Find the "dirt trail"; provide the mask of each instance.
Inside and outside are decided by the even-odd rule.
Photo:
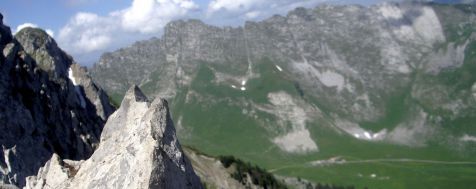
[[[316,167],[321,166],[343,165],[346,164],[354,164],[377,163],[422,163],[431,164],[454,165],[476,165],[476,162],[468,161],[450,161],[428,160],[415,159],[403,158],[376,159],[356,160],[348,160],[332,158],[328,160],[319,160],[313,161],[303,164],[290,165],[276,168],[274,169],[270,169],[269,172],[275,172],[283,169],[292,168]]]

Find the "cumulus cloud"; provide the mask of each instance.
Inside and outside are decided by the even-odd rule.
[[[159,30],[169,21],[174,18],[178,17],[183,16],[191,10],[199,8],[193,1],[189,0],[134,0],[132,6],[118,13],[121,17],[121,26],[125,29],[131,31],[138,31],[144,33],[148,33],[155,32]]]
[[[103,49],[107,47],[112,41],[112,37],[113,31],[119,27],[115,23],[114,19],[107,17],[101,17],[93,13],[89,13],[79,12],[60,30],[58,38],[60,45],[67,50],[71,51],[73,53],[88,53],[97,50]]]
[[[163,29],[164,25],[171,20],[185,16],[189,12],[199,8],[192,0],[133,0],[131,5],[124,9],[111,12],[108,15],[102,16],[92,13],[82,12],[78,13],[72,18],[68,22],[59,32],[58,40],[60,45],[69,52],[74,55],[78,55],[90,53],[97,51],[103,51],[134,40],[138,40],[159,32]]]
[[[15,32],[13,33],[16,33],[21,30],[28,27],[34,28],[38,28],[38,25],[31,23],[25,23],[21,24],[17,26]]]
[[[75,57],[80,57],[79,62],[86,63],[93,63],[91,62],[84,62],[84,57],[93,56],[97,59],[98,54],[124,46],[128,45],[135,41],[149,38],[153,36],[157,36],[162,32],[163,28],[169,21],[184,18],[196,18],[201,19],[207,23],[220,26],[227,25],[235,26],[243,24],[247,20],[258,20],[266,18],[276,14],[285,14],[289,11],[297,7],[313,7],[322,2],[331,2],[337,0],[209,0],[209,3],[204,7],[199,7],[195,0],[131,0],[131,4],[127,7],[123,9],[113,11],[105,15],[98,15],[93,13],[81,12],[75,14],[59,32],[57,40],[60,46]],[[93,58],[88,57],[89,61]]]
[[[13,32],[14,34],[25,28],[29,27],[34,28],[39,28],[37,24],[31,23],[25,23],[21,24],[17,26],[15,31]],[[50,29],[45,29],[45,32],[52,37],[54,37],[54,31]]]
[[[56,36],[54,35],[54,31],[50,29],[45,29],[45,32],[52,37]]]

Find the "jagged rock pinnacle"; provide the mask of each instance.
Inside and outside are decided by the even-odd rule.
[[[102,134],[99,147],[89,159],[83,162],[60,161],[54,156],[39,173],[36,177],[29,177],[26,188],[43,188],[47,187],[56,188],[183,188],[198,189],[202,188],[201,182],[194,172],[190,162],[183,152],[176,136],[173,122],[170,115],[167,103],[164,99],[156,98],[151,104],[137,86],[132,86],[128,92],[119,109],[109,117]],[[68,170],[67,167],[74,167]]]
[[[124,99],[131,100],[133,100],[137,102],[144,102],[148,101],[147,97],[143,93],[137,85],[133,85],[126,93]]]
[[[39,67],[43,70],[47,72],[55,78],[66,77],[67,75],[67,71],[71,64],[74,62],[71,56],[70,56],[60,49],[54,39],[41,29],[28,27],[21,30],[14,35],[17,40],[23,47],[26,53],[30,54],[36,61]]]

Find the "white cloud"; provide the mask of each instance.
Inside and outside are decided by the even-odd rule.
[[[45,29],[45,32],[52,37],[54,37],[54,31],[50,29]]]
[[[162,29],[165,24],[172,19],[183,16],[191,10],[198,8],[198,7],[193,1],[189,0],[134,0],[131,7],[124,10],[119,13],[122,21],[121,24],[123,28],[129,31],[138,31],[144,33],[152,33]]]
[[[58,34],[58,42],[61,47],[74,56],[81,58],[77,61],[82,62],[88,56],[87,60],[97,59],[98,54],[108,50],[111,50],[128,45],[135,41],[149,38],[153,36],[158,36],[163,30],[163,28],[169,21],[184,18],[197,18],[202,20],[209,24],[221,26],[226,25],[236,26],[241,25],[247,20],[259,20],[270,17],[275,14],[285,14],[289,11],[297,7],[313,7],[320,3],[325,2],[338,1],[336,0],[210,0],[207,6],[200,9],[195,0],[131,0],[130,6],[123,9],[113,11],[106,15],[99,15],[92,13],[80,12],[73,16],[66,25],[61,28]]]
[[[32,28],[40,28],[37,24],[31,23],[25,23],[21,24],[17,26],[15,31],[12,33],[14,34],[25,28],[29,27]],[[50,29],[45,29],[45,32],[52,37],[54,37],[54,31]]]
[[[131,5],[125,9],[114,11],[105,16],[101,16],[93,13],[88,13],[82,12],[78,13],[60,30],[58,40],[61,47],[74,55],[80,55],[98,51],[102,51],[123,45],[133,41],[145,38],[162,30],[166,23],[171,20],[183,17],[190,11],[197,9],[199,7],[191,0],[133,0]]]
[[[113,19],[106,17],[101,17],[97,15],[92,13],[88,13],[80,12],[75,15],[68,23],[68,24],[61,29],[59,33],[58,39],[61,46],[72,53],[88,53],[97,50],[103,49],[107,47],[112,41],[112,36],[113,32],[118,28]]]
[[[25,23],[21,24],[17,26],[15,32],[13,33],[16,33],[25,28],[29,27],[34,28],[38,28],[38,25],[31,23]]]

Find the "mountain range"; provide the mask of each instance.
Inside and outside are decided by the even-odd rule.
[[[264,167],[281,176],[305,178],[314,182],[354,184],[358,187],[383,188],[410,188],[461,187],[474,182],[474,160],[476,136],[476,90],[475,63],[476,59],[475,6],[467,4],[404,3],[384,3],[367,7],[356,5],[321,5],[312,9],[298,8],[283,16],[277,15],[259,22],[247,22],[241,27],[219,27],[208,25],[198,20],[178,20],[167,24],[162,37],[138,42],[130,46],[103,55],[91,70],[91,77],[111,95],[113,102],[119,102],[128,86],[138,84],[148,96],[162,96],[170,101],[172,114],[177,123],[178,135],[183,143],[212,155],[233,155]],[[422,175],[432,175],[422,179]]]
[[[0,14],[0,120],[0,188],[326,188],[466,188],[475,183],[476,177],[476,74],[476,7],[472,4],[413,3],[384,3],[367,7],[358,5],[320,5],[312,9],[298,8],[283,16],[277,15],[258,22],[250,21],[239,27],[216,27],[194,19],[172,21],[165,26],[163,35],[104,54],[90,70],[77,64],[72,57],[58,47],[54,39],[41,29],[25,28],[13,35]]]

